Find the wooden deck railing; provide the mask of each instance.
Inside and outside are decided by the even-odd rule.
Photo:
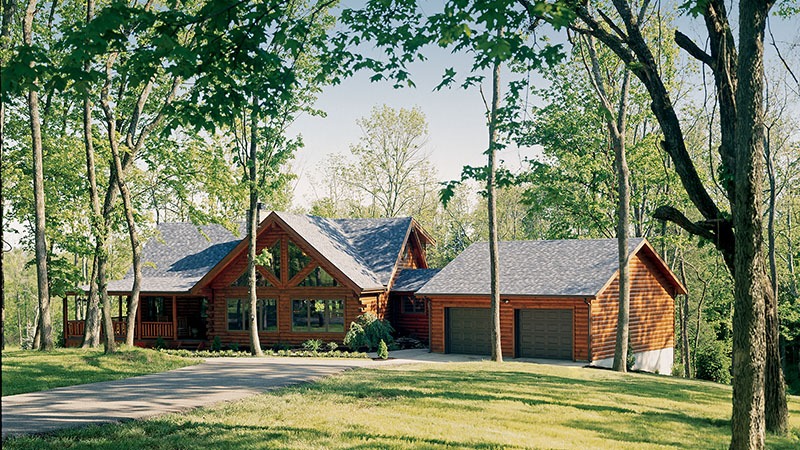
[[[170,322],[141,322],[141,338],[157,338],[159,337],[168,339],[172,339],[173,333],[173,324]]]
[[[67,336],[83,336],[85,324],[83,320],[68,320],[67,323]],[[126,332],[126,328],[127,322],[123,320],[119,321],[115,320],[116,321],[112,321],[115,335],[115,337],[124,337]]]

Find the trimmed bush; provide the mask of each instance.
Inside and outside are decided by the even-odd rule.
[[[712,381],[725,384],[729,384],[731,379],[730,369],[731,365],[731,360],[721,341],[713,341],[698,348],[695,357],[695,378]]]
[[[220,351],[222,347],[221,340],[219,336],[215,336],[213,339],[211,346],[211,351],[218,352]]]
[[[390,346],[394,341],[392,337],[394,330],[389,322],[380,320],[373,313],[366,313],[357,317],[355,321],[351,323],[350,327],[344,339],[344,344],[353,350],[359,350],[364,349],[371,350],[376,349],[382,340]]]
[[[328,342],[326,345],[327,350],[330,352],[332,352],[337,350],[339,346],[336,342]]]
[[[380,340],[377,353],[378,357],[384,360],[388,359],[388,348],[386,343],[384,340]]]
[[[309,339],[302,343],[302,349],[315,352],[319,351],[322,346],[322,341],[318,339]]]

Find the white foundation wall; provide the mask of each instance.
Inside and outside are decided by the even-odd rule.
[[[635,361],[633,369],[666,375],[671,375],[674,355],[674,348],[670,347],[668,348],[634,353]],[[613,365],[613,357],[592,361],[591,365],[600,367],[611,368]]]

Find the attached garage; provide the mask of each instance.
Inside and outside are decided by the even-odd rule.
[[[609,366],[613,358],[617,317],[618,279],[618,252],[616,239],[591,240],[515,241],[500,242],[500,331],[502,352],[505,357],[541,358],[582,361],[599,366]],[[490,300],[489,253],[487,243],[476,243],[469,247],[416,292],[416,298],[429,301],[430,351],[487,355],[490,351]],[[671,374],[674,341],[674,296],[686,293],[685,289],[645,238],[629,239],[631,284],[630,335],[631,348],[637,361],[633,368]]]
[[[446,312],[447,346],[447,353],[485,355],[491,354],[490,331],[490,310],[486,308],[447,308]]]
[[[569,309],[521,309],[516,311],[516,333],[517,343],[516,357],[539,358],[573,360],[573,311]]]

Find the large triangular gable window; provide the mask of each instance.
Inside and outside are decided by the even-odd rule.
[[[237,287],[249,287],[249,282],[248,275],[247,270],[235,281],[230,286]],[[259,270],[256,270],[256,287],[272,287],[272,285],[263,275]]]
[[[266,268],[274,274],[277,279],[281,280],[281,241],[280,239],[267,250],[271,256],[271,263]]]
[[[339,283],[326,271],[318,266],[310,272],[308,276],[301,281],[297,286],[314,287],[332,287],[339,286]]]
[[[311,258],[303,252],[304,251],[290,240],[288,243],[288,279],[292,279],[299,273],[305,269],[307,265],[311,262]]]

